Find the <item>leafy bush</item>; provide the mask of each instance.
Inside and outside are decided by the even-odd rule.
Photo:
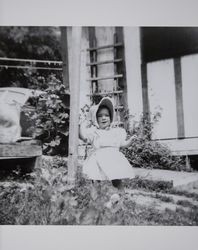
[[[36,110],[35,114],[30,118],[35,120],[35,124],[36,128],[34,135],[35,138],[41,140],[43,144],[43,153],[49,155],[68,155],[68,142],[69,120],[69,109],[67,105],[66,105],[68,101],[69,97],[65,89],[65,87],[56,77],[52,75],[49,84],[48,82],[48,87],[43,94],[38,97],[33,99],[32,101],[36,106]]]
[[[157,112],[152,118],[152,120],[145,117],[141,118],[140,122],[136,122],[134,127],[133,134],[136,135],[130,147],[121,151],[125,154],[125,155],[129,161],[134,167],[153,168],[165,169],[174,170],[185,170],[184,162],[182,158],[178,156],[172,156],[170,149],[166,146],[156,141],[151,140],[152,137],[153,127],[160,117],[160,112]]]

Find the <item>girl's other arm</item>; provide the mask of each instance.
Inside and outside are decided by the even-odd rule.
[[[123,141],[120,146],[120,148],[126,148],[130,146],[131,146],[132,143],[135,137],[136,139],[136,136],[134,135],[132,136],[127,140]]]

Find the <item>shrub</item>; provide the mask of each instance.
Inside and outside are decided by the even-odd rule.
[[[136,135],[130,147],[121,151],[125,154],[125,155],[131,164],[135,167],[154,168],[174,170],[185,170],[185,166],[182,158],[177,156],[172,156],[170,149],[166,146],[157,141],[150,140],[152,137],[153,127],[160,117],[160,112],[158,112],[152,116],[152,120],[145,117],[141,118],[140,122],[136,122],[134,127],[133,134]]]
[[[66,105],[68,101],[69,97],[66,91],[65,87],[56,77],[52,75],[50,80],[49,85],[45,92],[38,97],[34,97],[34,100],[32,100],[36,107],[36,113],[30,118],[35,120],[35,124],[36,128],[34,135],[35,138],[41,140],[43,144],[43,153],[49,155],[68,155],[68,142],[69,120],[69,109],[67,105]]]

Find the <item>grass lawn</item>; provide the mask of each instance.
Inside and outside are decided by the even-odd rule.
[[[91,181],[85,180],[78,173],[76,185],[73,189],[68,189],[66,184],[67,180],[67,167],[64,159],[55,157],[51,158],[44,158],[42,169],[37,169],[26,178],[18,178],[18,173],[6,179],[0,181],[0,224],[21,225],[120,225],[198,225],[198,194],[195,189],[188,192],[184,191],[179,192],[162,183],[154,183],[152,182],[146,183],[142,180],[137,178],[132,181],[128,180],[124,181],[123,188],[119,189],[112,186],[111,182],[93,183]]]

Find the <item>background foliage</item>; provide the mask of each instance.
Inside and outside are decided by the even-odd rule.
[[[20,58],[25,59],[52,60],[61,60],[60,28],[58,27],[22,27],[2,26],[0,29],[0,57]],[[0,67],[0,87],[5,87],[12,86],[32,88],[43,89],[47,87],[47,79],[51,73],[55,74],[57,79],[62,80],[62,71],[55,71],[31,69],[16,69],[12,68]],[[0,65],[16,65],[16,62],[0,61]],[[29,62],[24,65],[30,66],[35,66],[40,67],[44,64],[36,63],[30,64]],[[25,64],[17,62],[17,65],[23,65]]]
[[[35,123],[35,130],[33,134],[35,138],[41,140],[43,144],[43,153],[50,155],[59,155],[64,156],[68,154],[68,145],[69,123],[69,96],[66,91],[65,87],[55,76],[51,76],[48,82],[48,87],[43,94],[36,98],[32,98],[32,102],[34,103],[35,107],[35,113],[30,117]]]

